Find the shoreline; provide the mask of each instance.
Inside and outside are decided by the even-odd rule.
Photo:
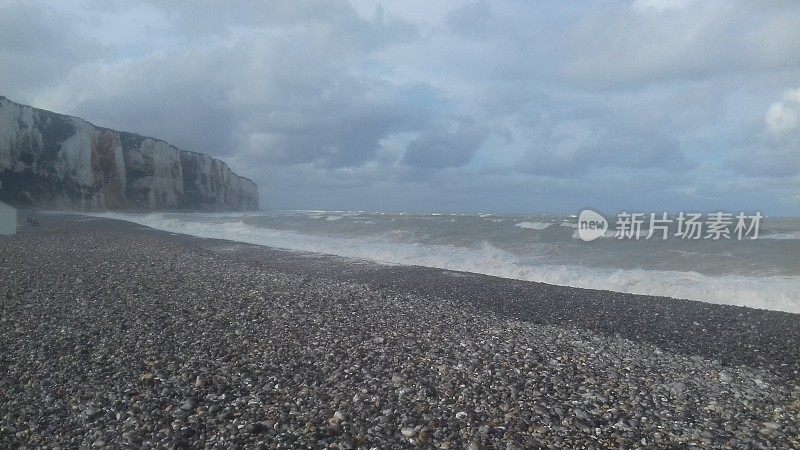
[[[526,258],[490,239],[484,242],[484,248],[455,246],[451,243],[423,244],[415,240],[399,242],[382,236],[389,231],[386,224],[370,223],[363,239],[348,235],[329,234],[316,226],[315,220],[301,220],[299,228],[268,225],[262,229],[259,218],[235,220],[231,227],[221,227],[213,220],[209,223],[202,219],[174,217],[172,213],[137,214],[111,212],[86,215],[128,221],[164,231],[215,239],[225,239],[268,247],[333,255],[379,262],[383,264],[418,265],[456,271],[461,271],[562,286],[683,299],[796,313],[800,313],[800,303],[795,299],[800,282],[797,272],[773,273],[757,275],[751,271],[740,274],[708,261],[681,269],[664,263],[677,253],[690,251],[685,245],[666,253],[642,241],[641,255],[655,254],[620,264],[619,258],[633,250],[586,249],[586,252],[609,252],[608,257],[617,261],[610,266],[584,261],[579,265],[569,264],[566,260],[529,263]],[[765,254],[774,254],[776,258],[787,257],[800,249],[789,242],[778,250],[771,240],[746,242],[744,246],[763,245]],[[337,220],[350,214],[328,213],[327,219]],[[580,246],[573,235],[566,247]],[[354,220],[353,225],[375,221],[375,217],[364,220]],[[741,264],[747,265],[748,256],[737,254]],[[562,227],[549,227],[553,233],[563,232]],[[507,225],[523,219],[506,218]],[[581,260],[582,255],[574,254],[575,261]],[[544,253],[560,250],[543,248]],[[517,228],[503,232],[517,233]],[[333,226],[341,232],[341,226]]]
[[[39,218],[40,227],[24,227],[17,236],[0,239],[2,317],[0,342],[6,350],[0,374],[0,444],[12,446],[43,444],[152,447],[217,445],[294,447],[412,445],[457,448],[605,445],[634,447],[652,445],[797,445],[800,410],[800,314],[558,286],[416,266],[394,266],[168,233],[121,221],[24,211]]]
[[[800,314],[789,312],[676,298],[556,285],[484,274],[423,266],[382,263],[356,258],[276,248],[223,239],[199,237],[155,229],[128,221],[64,213],[56,221],[71,215],[81,221],[98,220],[97,226],[133,230],[138,229],[166,236],[190,247],[250,260],[271,270],[286,271],[305,276],[322,277],[345,282],[365,283],[380,288],[446,298],[470,298],[480,306],[509,317],[539,324],[570,325],[609,335],[619,335],[690,355],[719,359],[725,364],[746,364],[766,368],[789,377],[800,378]],[[755,351],[741,352],[737,350],[748,347]]]

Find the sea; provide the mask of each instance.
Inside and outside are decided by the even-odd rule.
[[[611,231],[588,243],[579,238],[577,215],[536,214],[518,215],[427,213],[395,213],[352,211],[270,211],[239,213],[99,213],[94,216],[125,220],[168,232],[254,244],[297,251],[327,254],[368,260],[386,264],[420,265],[558,285],[652,295],[800,313],[800,218],[765,217],[761,222],[757,239],[680,239],[670,230],[667,239],[656,238],[646,239],[647,229],[643,228],[641,239],[618,239]]]

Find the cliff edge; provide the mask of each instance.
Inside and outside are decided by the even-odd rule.
[[[0,96],[0,200],[11,204],[82,210],[126,209],[131,210],[196,210],[213,211],[254,210],[259,208],[258,189],[254,182],[232,172],[225,163],[207,155],[180,149],[162,140],[95,126],[82,119],[18,104]]]

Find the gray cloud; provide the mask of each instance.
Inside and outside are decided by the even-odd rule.
[[[611,137],[606,137],[599,141],[581,145],[576,150],[566,154],[534,151],[526,162],[523,170],[527,173],[542,175],[565,177],[583,176],[591,172],[601,171],[606,168],[654,169],[666,172],[689,170],[693,164],[685,157],[679,143],[671,138],[657,135],[647,136],[620,135]]]
[[[490,5],[485,0],[480,0],[460,7],[453,10],[448,14],[447,20],[447,24],[453,32],[470,36],[481,35],[487,31],[492,13]]]
[[[569,29],[565,34],[566,49],[571,54],[564,73],[582,84],[620,87],[634,84],[679,79],[700,79],[725,74],[796,68],[800,65],[800,56],[796,51],[800,43],[800,30],[792,24],[800,20],[800,12],[796,4],[788,2],[760,2],[713,0],[701,1],[689,0],[668,2],[636,1],[630,6],[621,3],[610,3],[600,9],[597,14],[583,16],[576,26]]]
[[[800,175],[800,88],[785,92],[781,99],[771,104],[765,114],[763,122],[754,128],[747,136],[742,146],[734,157],[728,161],[728,166],[739,173],[752,177],[792,177]]]
[[[311,162],[333,167],[356,165],[375,156],[379,140],[388,134],[418,128],[427,115],[425,104],[413,104],[436,101],[424,97],[434,94],[422,86],[393,85],[367,73],[351,73],[360,62],[360,50],[393,40],[405,41],[411,27],[377,20],[363,21],[342,4],[314,7],[300,3],[281,4],[270,13],[269,27],[240,30],[240,35],[211,45],[177,50],[168,55],[157,53],[133,60],[113,63],[97,74],[96,67],[79,67],[66,77],[63,103],[71,104],[71,113],[95,119],[101,124],[161,137],[181,146],[223,156],[242,151],[249,152],[254,162],[284,165]],[[183,27],[212,20],[212,9],[176,8],[175,4],[164,4],[165,14]],[[239,16],[223,16],[221,20],[236,24]],[[244,24],[254,25],[258,21],[241,18]],[[373,35],[380,37],[374,42],[368,38]]]
[[[177,145],[223,157],[237,171],[259,182],[266,207],[297,208],[511,210],[573,211],[579,207],[663,209],[669,207],[763,203],[777,214],[800,214],[796,192],[800,192],[800,134],[792,125],[794,103],[784,98],[800,78],[800,3],[786,1],[648,0],[597,2],[508,2],[460,1],[451,5],[379,1],[376,9],[343,1],[131,2],[87,0],[72,5],[53,0],[40,3],[9,1],[0,3],[0,94],[29,104],[83,117],[97,124],[163,138]],[[726,183],[710,183],[721,174],[727,176]],[[741,195],[743,187],[763,192]]]
[[[73,32],[69,23],[65,23],[58,14],[46,8],[41,8],[29,2],[9,0],[0,3],[0,62],[0,85],[9,95],[16,94],[26,100],[31,98],[30,93],[40,90],[43,86],[55,84],[72,68],[79,64],[95,60],[105,55],[109,49],[90,37]]]
[[[456,130],[433,129],[425,132],[410,142],[401,162],[405,164],[416,167],[437,169],[451,167],[460,167],[466,165],[485,140],[487,136],[486,132],[469,123],[460,123]]]

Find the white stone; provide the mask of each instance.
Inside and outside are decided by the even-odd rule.
[[[401,429],[401,431],[402,435],[408,438],[409,438],[413,437],[416,433],[415,428],[405,427]]]

